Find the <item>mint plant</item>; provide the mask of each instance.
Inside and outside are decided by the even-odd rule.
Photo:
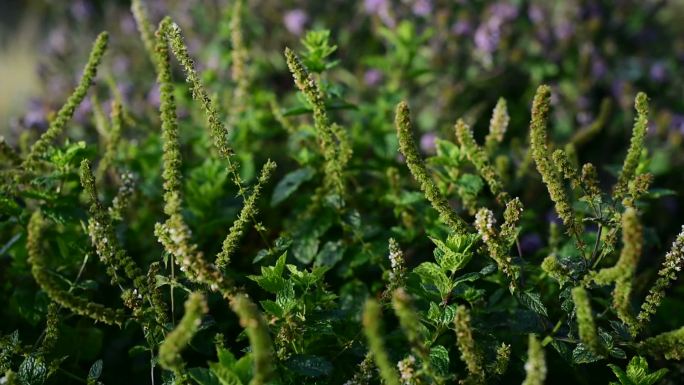
[[[684,227],[669,228],[658,199],[677,199],[678,191],[653,187],[679,174],[676,154],[665,168],[664,144],[651,135],[659,106],[643,92],[633,93],[633,110],[600,102],[597,119],[567,135],[566,109],[556,99],[569,88],[546,75],[547,67],[534,67],[535,94],[496,88],[466,94],[452,113],[436,116],[433,105],[454,100],[434,95],[434,81],[428,43],[441,32],[408,20],[395,21],[407,4],[390,11],[385,2],[364,5],[381,23],[378,34],[386,53],[355,58],[343,32],[315,28],[275,48],[260,41],[259,15],[252,3],[238,0],[228,6],[206,51],[194,47],[194,31],[176,17],[158,15],[149,1],[133,0],[130,11],[139,35],[135,88],[158,88],[158,100],[140,104],[120,90],[127,77],[112,72],[109,59],[122,37],[103,31],[95,40],[78,84],[42,131],[27,131],[18,139],[0,141],[1,166],[0,209],[2,324],[0,328],[0,383],[30,385],[57,383],[244,384],[476,384],[613,383],[641,385],[678,383],[684,356],[684,318],[676,310],[681,303],[679,273],[684,263]],[[606,126],[632,130],[626,149],[596,157],[591,148]],[[497,18],[485,25],[498,40],[508,38],[504,25],[515,16],[503,3],[484,9]],[[477,38],[476,58],[485,74],[499,66],[498,55]],[[355,80],[353,59],[382,68],[378,79]],[[87,102],[94,104],[84,124],[76,116]],[[477,80],[468,79],[461,89],[478,90]]]

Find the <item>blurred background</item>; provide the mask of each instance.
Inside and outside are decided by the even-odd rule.
[[[454,115],[484,104],[499,96],[526,95],[541,82],[548,82],[557,89],[557,104],[560,108],[558,125],[561,135],[569,135],[575,126],[588,124],[596,116],[601,100],[609,98],[615,107],[628,109],[636,89],[647,91],[655,103],[661,130],[684,131],[684,116],[679,113],[684,94],[680,67],[684,58],[684,0],[591,1],[573,0],[558,2],[521,0],[493,1],[395,0],[352,0],[306,1],[251,0],[247,43],[261,59],[280,61],[279,54],[285,45],[297,45],[298,38],[309,28],[329,28],[339,49],[336,54],[343,64],[345,75],[354,75],[359,81],[352,85],[361,92],[392,80],[388,65],[400,64],[414,71],[414,86],[438,86],[424,92],[433,96],[433,103],[422,114],[424,130],[438,129],[440,117],[451,122]],[[11,140],[14,131],[43,125],[41,119],[55,107],[52,103],[63,99],[75,82],[94,35],[105,29],[112,33],[114,50],[108,57],[112,73],[128,79],[117,79],[130,94],[140,92],[134,86],[139,75],[150,70],[141,61],[141,47],[127,0],[95,1],[2,0],[0,8],[0,131]],[[153,20],[158,21],[163,15],[171,14],[189,36],[190,49],[201,58],[200,63],[209,67],[219,62],[217,37],[230,0],[148,0]],[[446,105],[451,113],[443,113]]]

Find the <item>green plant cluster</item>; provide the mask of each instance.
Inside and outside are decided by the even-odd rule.
[[[464,115],[448,125],[448,135],[427,152],[415,138],[423,119],[411,114],[411,90],[400,86],[416,72],[408,58],[421,42],[411,31],[384,31],[394,46],[385,59],[397,69],[378,101],[363,103],[332,74],[345,64],[334,59],[338,49],[329,30],[310,30],[296,47],[282,47],[270,58],[281,72],[280,78],[260,77],[258,42],[249,42],[243,20],[249,16],[244,1],[235,0],[221,34],[231,52],[220,63],[231,79],[219,81],[196,62],[179,25],[169,15],[154,23],[144,0],[134,0],[131,8],[139,33],[149,79],[156,79],[160,103],[139,109],[120,95],[115,75],[97,75],[114,35],[99,34],[76,87],[37,138],[26,133],[21,146],[0,142],[1,268],[0,383],[30,385],[75,383],[224,384],[509,384],[618,383],[639,385],[680,382],[684,371],[684,317],[675,310],[683,289],[677,282],[684,260],[684,226],[661,236],[648,222],[658,216],[656,200],[677,192],[654,188],[653,152],[648,145],[650,102],[645,93],[634,94],[634,108],[630,142],[616,163],[606,157],[604,165],[582,160],[582,138],[553,141],[553,88],[540,84],[534,96],[520,95],[518,100],[498,99],[488,120]],[[89,123],[81,127],[70,122],[89,94],[96,105]],[[543,246],[530,250],[522,242],[530,233],[544,234]],[[524,119],[510,115],[509,105],[532,104]],[[105,95],[113,101],[108,115],[97,100]],[[275,84],[287,81],[285,93]]]

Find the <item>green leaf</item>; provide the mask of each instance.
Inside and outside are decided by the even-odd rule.
[[[442,326],[447,326],[451,324],[455,316],[456,310],[456,305],[447,305],[442,307],[435,303],[431,301],[428,313],[428,319]]]
[[[440,345],[436,345],[431,348],[429,356],[430,356],[430,364],[439,374],[443,375],[447,375],[449,372],[449,352],[444,346]]]
[[[276,206],[287,198],[298,189],[301,184],[311,179],[315,175],[315,170],[310,167],[303,168],[293,171],[287,174],[279,181],[274,190],[271,201],[271,206]]]
[[[574,350],[572,354],[573,362],[577,364],[583,364],[595,362],[603,359],[603,357],[592,352],[587,346],[582,343],[578,343]]]
[[[218,347],[217,348],[217,354],[219,361],[220,364],[226,367],[232,368],[235,364],[237,362],[236,358],[230,350],[224,348]]]
[[[341,241],[327,241],[318,253],[315,258],[315,264],[321,266],[331,267],[341,261],[344,253],[346,249]]]
[[[283,253],[279,258],[274,266],[261,266],[261,276],[251,275],[246,277],[254,281],[265,290],[271,293],[276,293],[285,288],[286,280],[282,276],[284,269],[286,258],[286,253]]]
[[[319,240],[315,234],[308,234],[301,238],[295,240],[292,249],[293,254],[295,258],[303,264],[307,264],[311,263],[316,256],[319,248]]]
[[[238,376],[238,375],[233,372],[232,368],[227,367],[219,363],[214,362],[210,362],[209,365],[211,372],[215,377],[221,385],[242,385],[242,382]]]
[[[436,287],[442,298],[445,298],[450,292],[452,288],[451,282],[441,267],[434,263],[430,262],[423,262],[412,271],[419,276],[424,287],[427,289],[431,286]]]
[[[253,361],[252,354],[250,353],[245,355],[238,360],[233,367],[234,372],[240,379],[243,384],[248,384],[253,375]]]
[[[221,385],[221,384],[215,374],[208,369],[200,367],[190,368],[188,371],[190,378],[200,385]]]
[[[294,355],[287,360],[285,364],[289,369],[301,375],[308,377],[320,377],[329,375],[333,369],[333,365],[323,357],[310,355]]]
[[[95,381],[99,379],[101,375],[103,366],[103,361],[99,358],[91,367],[89,371],[88,378],[89,381]]]
[[[638,385],[653,385],[668,373],[668,369],[664,368],[652,373],[649,373],[649,366],[647,361],[644,357],[636,356],[632,358],[627,367],[626,374],[633,384]],[[611,365],[611,369],[615,372],[615,370]],[[619,375],[618,378],[622,381]]]
[[[41,358],[28,355],[20,365],[18,372],[18,377],[22,385],[42,385],[45,381],[47,377],[47,367],[44,361]]]
[[[449,245],[436,238],[430,238],[437,247],[434,251],[434,255],[437,262],[443,269],[452,273],[463,268],[473,257],[473,253],[456,251]]]
[[[631,381],[631,380],[625,372],[620,368],[616,365],[612,364],[608,364],[608,365],[620,382],[621,385],[638,385]]]
[[[283,318],[284,316],[284,312],[281,306],[277,303],[271,300],[263,300],[265,301],[260,301],[260,303],[262,307],[266,312],[267,313],[275,316],[279,318]]]
[[[662,368],[655,372],[649,374],[644,377],[642,381],[641,385],[651,385],[655,384],[663,378],[669,371],[670,370],[666,368]]]
[[[542,303],[540,295],[538,293],[530,291],[526,291],[524,292],[519,292],[516,296],[524,306],[536,313],[544,316],[548,316],[547,310],[544,304]]]

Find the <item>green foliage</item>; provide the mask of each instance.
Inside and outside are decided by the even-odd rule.
[[[610,364],[608,365],[618,379],[620,385],[651,385],[655,384],[663,378],[667,373],[669,369],[663,368],[654,372],[650,372],[648,363],[646,359],[640,356],[634,356],[627,365],[626,372],[616,365]],[[619,384],[616,382],[611,382],[611,384]]]
[[[608,382],[611,368],[621,384],[676,383],[684,357],[679,274],[684,264],[684,232],[677,214],[682,135],[661,132],[676,117],[649,110],[646,94],[620,90],[635,101],[634,125],[625,160],[615,159],[625,123],[631,121],[630,101],[603,96],[605,87],[586,89],[584,67],[595,57],[564,57],[542,65],[512,39],[499,48],[514,50],[527,78],[497,65],[499,52],[453,51],[450,13],[436,12],[431,25],[404,16],[411,2],[400,2],[371,16],[368,23],[349,20],[349,29],[362,28],[374,39],[350,43],[357,32],[319,29],[303,33],[299,43],[290,36],[270,36],[284,15],[258,11],[254,2],[237,0],[218,13],[208,4],[195,7],[176,22],[165,16],[154,30],[160,11],[150,2],[134,0],[130,8],[141,38],[135,47],[113,32],[113,61],[102,60],[110,34],[99,34],[77,87],[58,111],[47,115],[45,132],[26,129],[19,137],[0,140],[0,313],[0,383],[27,385],[73,383],[142,383],[223,385],[366,384],[409,385]],[[479,9],[488,18],[507,17],[504,9],[474,3],[448,6]],[[130,73],[122,74],[114,64],[125,54],[131,61]],[[331,21],[314,19],[308,24],[318,29]],[[156,76],[158,105],[149,92]],[[571,78],[556,73],[577,67]],[[642,356],[653,357],[653,373]]]

